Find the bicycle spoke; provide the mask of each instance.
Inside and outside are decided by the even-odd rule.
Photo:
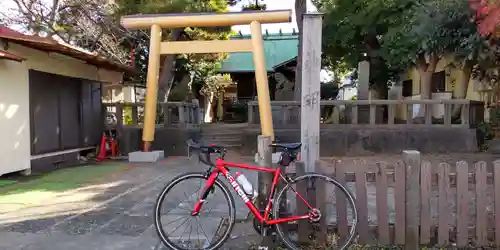
[[[175,209],[178,208],[182,210],[187,211],[190,213],[193,211],[190,209],[194,208],[194,203],[193,205],[190,201],[190,197],[192,196],[199,191],[201,187],[194,193],[193,194],[193,195],[189,196],[184,192],[183,191],[184,196],[186,199],[179,202],[174,202],[178,204],[180,204],[175,207],[169,210],[168,209],[165,213],[161,213],[164,214],[170,212]],[[184,203],[188,203],[189,208],[182,207],[182,203],[183,205]]]
[[[203,182],[204,181],[200,180],[198,190],[197,188],[197,193],[200,189],[201,190]]]
[[[163,243],[170,249],[178,250],[197,249],[212,250],[219,249],[223,243],[230,235],[231,230],[234,225],[235,212],[234,201],[231,195],[231,191],[226,187],[220,181],[216,180],[213,187],[218,192],[211,192],[199,214],[193,216],[190,210],[194,208],[194,204],[200,197],[200,193],[205,186],[206,178],[204,173],[193,173],[178,177],[165,187],[161,195],[158,199],[155,209],[155,226]],[[218,220],[223,221],[222,225],[216,222]],[[195,181],[187,184],[187,180]],[[172,199],[179,203],[171,203]]]
[[[188,244],[191,243],[191,237],[192,227],[192,223],[191,222],[193,217],[191,217],[190,222],[190,231],[188,237]]]
[[[178,228],[186,222],[189,218],[188,216],[183,222],[182,224],[175,228],[174,229],[171,233],[175,232],[175,230],[176,232]]]
[[[292,250],[307,249],[345,249],[350,243],[354,235],[354,231],[350,230],[351,236],[341,240],[334,232],[323,228],[326,226],[337,217],[335,204],[337,199],[336,191],[343,193],[347,204],[353,211],[353,222],[355,226],[357,216],[355,210],[354,200],[352,196],[346,188],[342,189],[339,183],[330,177],[318,174],[306,174],[293,180],[280,191],[274,201],[273,214],[274,218],[284,218],[292,216],[297,216],[317,211],[318,218],[312,217],[310,219],[281,224],[276,224],[276,231],[287,247]],[[316,196],[318,188],[325,188],[318,193],[324,193],[324,198],[306,197],[310,194]],[[282,199],[286,199],[286,213],[278,211],[283,207],[277,204],[282,203]],[[300,210],[293,212],[293,209]],[[308,202],[312,202],[310,207]],[[317,224],[321,222],[327,224]]]
[[[184,192],[182,193],[184,194],[186,198],[186,202],[189,203],[190,207],[194,207],[194,204],[191,204],[189,201],[190,199],[188,195]]]
[[[201,241],[198,229],[197,227],[196,232],[198,245],[201,245]],[[199,224],[198,221],[198,217],[196,217],[197,221],[197,224]]]
[[[199,224],[199,219],[197,216],[197,221],[199,226],[200,225],[200,228],[204,235],[205,235],[207,242],[209,240],[208,235],[206,233],[203,229],[203,226],[202,228],[200,222]]]
[[[184,217],[179,217],[181,218],[176,219],[173,221],[172,221],[166,225],[170,225],[170,224],[180,220]]]

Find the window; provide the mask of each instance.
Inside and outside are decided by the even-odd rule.
[[[445,75],[445,71],[441,71],[439,72],[433,73],[431,83],[431,93],[440,92],[445,92],[446,90],[446,86],[445,79],[446,79]]]
[[[402,86],[402,96],[405,97],[409,97],[413,95],[413,80],[409,79],[411,80],[407,80],[403,81]]]

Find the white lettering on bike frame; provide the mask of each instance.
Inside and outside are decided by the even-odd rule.
[[[228,173],[230,172],[226,172],[225,175],[225,176],[233,187],[234,189],[237,193],[242,199],[244,202],[245,203],[249,202],[250,201],[248,197],[244,191],[242,189],[238,183],[234,178],[233,176]]]

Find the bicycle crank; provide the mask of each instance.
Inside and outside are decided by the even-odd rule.
[[[318,223],[321,219],[321,211],[319,209],[313,208],[309,214],[310,216],[309,221],[312,223]]]
[[[264,224],[260,222],[257,218],[253,217],[253,222],[252,224],[255,231],[260,235],[262,234],[262,225],[264,225],[264,227],[270,228],[273,226],[265,224]],[[261,213],[265,212],[263,211],[265,210],[261,211]],[[270,214],[270,218],[272,217]]]

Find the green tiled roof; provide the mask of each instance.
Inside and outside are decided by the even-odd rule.
[[[270,34],[268,35],[263,35],[264,41],[264,46],[266,61],[266,67],[269,72],[274,72],[273,67],[297,57],[298,53],[298,34]],[[254,72],[253,57],[252,52],[239,52],[237,53],[230,53],[227,59],[221,63],[221,68],[217,71],[226,73],[237,72]],[[231,40],[240,39],[250,39],[250,35],[239,35],[231,38]]]

